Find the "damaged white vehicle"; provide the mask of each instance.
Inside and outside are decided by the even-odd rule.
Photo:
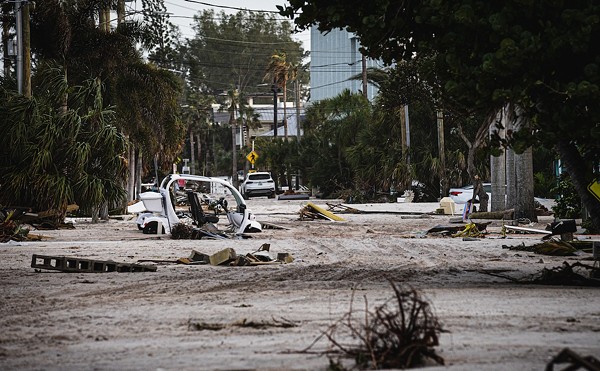
[[[170,234],[173,227],[181,221],[175,208],[174,201],[178,190],[190,185],[185,191],[187,195],[191,216],[197,226],[207,223],[216,223],[220,220],[217,214],[204,214],[198,195],[199,191],[210,191],[213,187],[217,187],[233,197],[237,205],[230,209],[225,197],[221,197],[214,206],[221,210],[225,213],[231,229],[235,234],[254,233],[262,231],[262,226],[248,209],[241,194],[228,182],[222,179],[209,177],[185,174],[170,174],[164,178],[160,185],[159,192],[145,192],[138,195],[147,212],[140,213],[137,219],[138,228],[147,233],[161,233]]]

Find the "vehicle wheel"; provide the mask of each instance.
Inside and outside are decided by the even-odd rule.
[[[143,229],[143,233],[146,234],[157,234],[157,228],[158,222],[154,221],[146,224],[146,225]],[[165,230],[163,225],[162,229],[162,233],[165,234]]]
[[[250,198],[250,197],[247,193],[243,193],[242,195],[245,200],[249,200]]]
[[[268,194],[268,198],[271,199],[275,197],[275,193],[273,192]]]

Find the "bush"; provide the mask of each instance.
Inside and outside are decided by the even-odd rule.
[[[433,347],[439,345],[439,335],[443,330],[437,318],[432,313],[429,303],[421,298],[418,292],[413,289],[401,289],[390,281],[394,292],[394,297],[370,312],[365,298],[365,311],[358,312],[351,308],[349,312],[325,331],[317,340],[324,336],[329,340],[334,349],[338,350],[344,356],[353,358],[358,368],[365,369],[402,369],[423,366],[429,359],[441,365],[445,364],[443,358],[437,355]],[[330,358],[329,368],[340,370],[344,369],[341,363]]]

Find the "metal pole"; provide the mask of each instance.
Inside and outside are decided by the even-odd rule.
[[[273,135],[275,137],[277,137],[277,104],[277,92],[278,88],[277,83],[274,82],[272,89],[274,94],[273,97],[274,112]]]
[[[362,85],[363,95],[367,100],[368,98],[368,94],[367,75],[367,69],[366,56],[362,54]]]
[[[15,3],[16,23],[17,43],[17,57],[16,62],[17,84],[17,89],[19,94],[23,94],[23,40],[22,17],[22,7],[21,0],[16,0]]]

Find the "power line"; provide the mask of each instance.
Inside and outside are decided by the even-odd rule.
[[[266,13],[279,14],[279,11],[261,10],[252,10],[245,8],[236,7],[221,5],[212,4],[204,2],[193,0],[184,0],[187,2],[195,3],[211,7],[218,8],[229,9],[234,10],[245,11],[261,13]]]

